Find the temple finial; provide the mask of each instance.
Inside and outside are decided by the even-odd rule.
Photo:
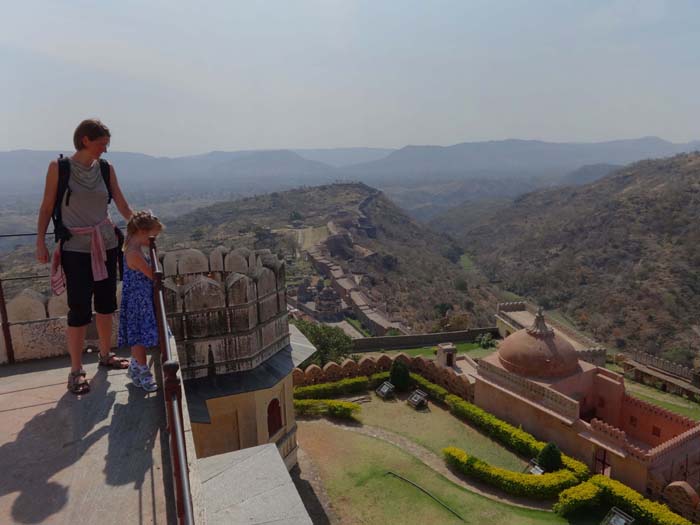
[[[546,324],[543,313],[543,309],[540,305],[539,307],[533,323],[527,330],[530,335],[544,337],[553,335],[554,333],[553,329]]]

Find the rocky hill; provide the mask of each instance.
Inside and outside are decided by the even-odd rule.
[[[196,210],[168,224],[164,244],[171,248],[182,246],[210,248],[218,244],[233,246],[265,247],[289,254],[301,252],[304,236],[324,228],[332,221],[340,225],[356,224],[359,216],[363,225],[359,230],[348,225],[353,244],[338,247],[334,261],[349,273],[362,277],[358,286],[369,298],[392,318],[419,331],[435,329],[445,309],[451,308],[455,314],[460,313],[459,322],[474,326],[492,324],[496,300],[491,293],[487,280],[477,272],[465,272],[459,264],[460,250],[450,238],[432,231],[412,220],[379,191],[360,183],[348,183],[305,188],[273,193],[214,205]]]
[[[503,287],[537,301],[547,308],[558,307],[569,315],[573,321],[599,339],[619,348],[635,348],[657,353],[666,351],[698,348],[700,339],[696,331],[700,310],[700,230],[696,224],[700,215],[700,152],[658,160],[638,162],[621,169],[587,186],[562,188],[526,194],[509,205],[499,205],[496,213],[454,213],[450,222],[444,216],[439,224],[457,238],[492,281],[501,281]]]

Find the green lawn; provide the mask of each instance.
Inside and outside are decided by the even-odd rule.
[[[582,521],[568,521],[550,512],[521,509],[480,496],[457,486],[396,447],[379,440],[326,425],[299,421],[297,438],[300,446],[312,459],[319,469],[321,479],[340,523],[392,524],[409,525],[440,524],[516,524],[521,525],[574,523],[578,525],[590,525],[600,522],[586,518]],[[390,470],[417,483],[464,518],[460,520],[421,491],[401,480],[385,473]]]
[[[700,421],[700,404],[694,402],[677,395],[663,392],[660,390],[634,381],[625,377],[625,387],[627,392],[632,396],[647,402],[661,407],[681,415]],[[623,370],[618,364],[607,363],[606,368],[612,371],[622,374]]]
[[[626,380],[625,384],[627,392],[634,397],[666,409],[678,414],[700,421],[700,405],[696,403],[679,396],[669,394],[648,386],[628,380]]]
[[[419,411],[413,409],[404,401],[399,399],[384,401],[373,393],[371,402],[362,404],[362,408],[358,417],[363,424],[383,428],[406,437],[439,455],[442,449],[448,446],[458,447],[494,465],[507,469],[521,471],[527,463],[519,457],[477,430],[456,418],[446,410],[429,402],[429,410]]]
[[[435,356],[434,352],[436,345],[428,346],[408,349],[390,350],[382,350],[375,352],[368,352],[360,355],[376,355],[380,353],[385,353],[389,355],[394,355],[400,353],[405,353],[411,357],[422,356],[431,358]],[[458,353],[467,353],[474,358],[479,358],[489,354],[495,351],[495,347],[486,349],[481,348],[478,343],[457,343],[456,345]]]

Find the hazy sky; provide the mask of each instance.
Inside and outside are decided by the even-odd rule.
[[[532,138],[556,141],[592,141],[655,135],[680,143],[700,137],[700,1],[694,0],[512,0],[403,0],[229,1],[184,2],[174,1],[23,1],[3,4],[0,34],[0,149],[69,149],[74,128],[83,117],[98,116],[112,129],[112,149],[162,155],[192,154],[214,150],[355,146],[398,147],[408,144],[452,144],[466,141],[511,138]]]

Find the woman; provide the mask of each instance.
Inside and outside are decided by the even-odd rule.
[[[98,120],[88,119],[78,124],[73,137],[76,151],[68,160],[69,171],[68,186],[60,202],[61,222],[65,232],[54,253],[54,260],[65,276],[68,303],[67,340],[71,363],[71,371],[68,377],[68,389],[75,394],[89,393],[89,384],[82,366],[82,355],[87,327],[91,322],[93,296],[96,315],[96,322],[99,339],[99,364],[113,368],[127,368],[128,360],[118,358],[111,352],[112,316],[117,307],[116,297],[117,265],[119,250],[117,235],[108,214],[109,191],[119,212],[127,221],[133,214],[120,189],[114,169],[109,164],[109,190],[101,173],[100,156],[107,151],[111,136],[108,128]],[[44,195],[38,218],[36,255],[39,263],[48,263],[49,255],[45,240],[45,234],[55,206],[59,185],[59,161],[52,161],[48,166]]]

